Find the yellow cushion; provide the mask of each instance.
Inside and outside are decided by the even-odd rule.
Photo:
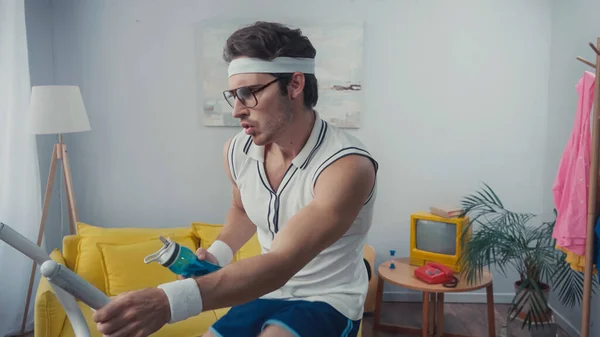
[[[212,224],[196,222],[192,222],[192,228],[196,236],[200,238],[200,242],[199,246],[203,248],[208,249],[217,238],[223,226],[219,224]],[[233,261],[238,261],[243,259],[261,254],[261,248],[256,234],[254,234],[252,238],[245,244],[241,248],[234,256]]]
[[[219,308],[221,309],[217,309],[213,310],[217,318],[218,319],[219,319],[225,315],[230,309],[231,308]]]
[[[191,225],[192,229],[197,237],[200,239],[199,246],[203,248],[208,249],[212,243],[216,240],[223,226],[219,224],[212,224],[197,222],[193,222]]]
[[[99,227],[81,222],[77,222],[77,235],[82,237],[97,236],[143,236],[157,237],[163,233],[167,233],[174,236],[189,235],[191,232],[190,228],[186,227],[176,227],[146,228],[142,227],[112,228]]]
[[[63,250],[62,254],[68,268],[74,271],[76,262],[78,255],[79,242],[81,237],[77,235],[68,235],[63,238],[62,246],[63,244],[62,250]]]
[[[163,245],[160,240],[153,239],[151,240],[135,243],[118,244],[112,243],[99,243],[97,244],[101,257],[101,264],[105,281],[105,287],[107,295],[111,296],[115,296],[124,292],[146,288],[155,287],[161,284],[177,280],[177,275],[155,261],[149,264],[144,263],[144,258],[148,255],[154,253],[160,249]],[[190,236],[181,236],[179,237],[169,237],[174,241],[194,251],[196,249],[196,245]]]
[[[81,233],[77,241],[77,252],[73,270],[80,276],[104,292],[107,292],[105,279],[101,263],[101,256],[97,244],[126,244],[142,242],[150,240],[155,240],[160,243],[159,236],[170,237],[179,237],[188,236],[191,240],[195,240],[193,231],[189,228],[101,228],[79,223],[78,229]]]
[[[62,325],[66,318],[66,313],[55,294],[49,283],[44,277],[40,277],[39,283],[35,297],[35,304],[34,313],[35,317],[34,324],[34,331],[43,331],[47,332],[48,336],[58,336],[62,328]],[[59,250],[54,248],[49,257],[60,264],[65,265],[65,262]]]

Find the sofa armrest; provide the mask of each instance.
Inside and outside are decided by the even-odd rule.
[[[41,276],[36,293],[34,312],[34,337],[58,337],[60,334],[66,318],[66,313],[58,300],[47,279]],[[66,265],[65,261],[61,253],[57,248],[50,253],[51,259],[61,264]]]

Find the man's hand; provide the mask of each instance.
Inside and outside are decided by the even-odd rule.
[[[207,251],[206,249],[202,248],[198,248],[196,252],[196,256],[201,260],[204,260],[213,264],[219,265],[218,264],[218,262],[214,255]]]
[[[92,318],[97,324],[97,328],[99,332],[108,337],[146,337],[157,331],[164,325],[170,321],[170,307],[168,299],[163,290],[156,288],[150,288],[141,290],[128,292],[115,296],[109,304],[95,312]]]
[[[205,249],[201,247],[199,248],[198,248],[195,254],[200,260],[204,260],[213,264],[218,265],[218,262],[214,255],[209,252]],[[181,275],[179,275],[176,277],[180,280],[187,278]]]

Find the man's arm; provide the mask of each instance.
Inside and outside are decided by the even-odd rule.
[[[256,226],[248,217],[245,211],[242,203],[239,189],[234,181],[229,168],[228,154],[228,150],[231,140],[230,138],[225,144],[223,151],[224,163],[224,169],[232,185],[232,203],[226,216],[223,227],[217,239],[223,241],[230,247],[234,254],[253,236],[256,231]]]
[[[200,290],[204,310],[228,307],[250,301],[279,288],[323,250],[339,239],[349,228],[373,189],[375,178],[375,169],[370,159],[360,156],[348,156],[338,160],[322,172],[315,186],[315,196],[312,202],[291,218],[284,228],[277,234],[270,252],[243,260],[227,266],[216,272],[195,279]]]

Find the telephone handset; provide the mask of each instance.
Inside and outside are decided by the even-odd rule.
[[[429,284],[441,284],[445,287],[453,288],[457,286],[458,280],[454,275],[453,270],[448,267],[438,263],[433,262],[429,262],[423,266],[416,269],[414,273],[417,278]]]

